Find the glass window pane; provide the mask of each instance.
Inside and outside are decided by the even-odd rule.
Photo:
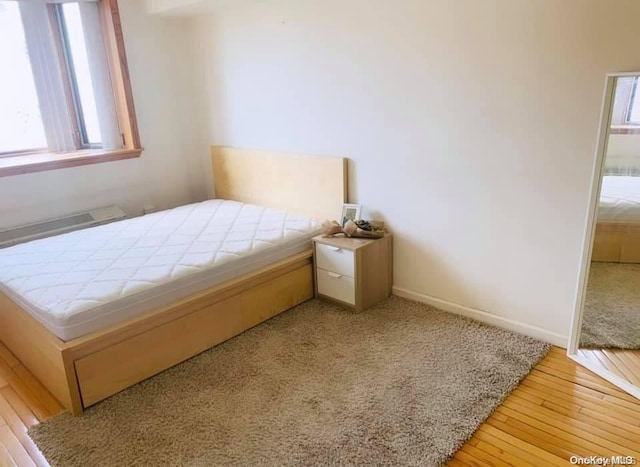
[[[69,50],[72,61],[72,72],[74,76],[81,108],[82,119],[87,144],[100,144],[102,140],[99,124],[91,75],[79,5],[76,3],[66,3],[61,6],[63,11]]]
[[[0,153],[34,150],[46,148],[47,144],[38,101],[31,65],[28,54],[18,3],[14,1],[0,1],[0,61],[4,70],[0,75]]]
[[[640,86],[638,82],[638,78],[635,79],[633,94],[632,99],[630,104],[629,121],[635,124],[640,124]]]

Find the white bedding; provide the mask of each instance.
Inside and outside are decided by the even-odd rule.
[[[599,204],[598,221],[615,222],[640,222],[640,177],[626,176],[604,176],[602,186]]]
[[[60,338],[67,341],[125,320],[280,260],[309,248],[311,238],[319,232],[320,222],[311,218],[233,201],[210,200],[132,219],[31,242],[0,250],[0,289]]]

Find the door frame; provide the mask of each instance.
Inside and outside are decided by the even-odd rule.
[[[567,350],[568,357],[602,377],[613,384],[640,399],[640,389],[620,377],[593,363],[578,353],[578,348],[582,324],[587,285],[597,221],[597,213],[606,158],[616,82],[619,77],[640,76],[640,72],[633,72],[610,73],[606,75],[596,149],[595,160],[592,170],[592,181],[589,198],[586,229],[583,236],[582,245],[582,254],[579,269],[579,275],[576,290],[571,330]]]

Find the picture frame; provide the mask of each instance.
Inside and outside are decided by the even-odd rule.
[[[344,228],[344,226],[348,220],[353,220],[351,221],[359,220],[361,217],[362,206],[358,204],[343,204],[342,211],[340,218],[340,223]]]

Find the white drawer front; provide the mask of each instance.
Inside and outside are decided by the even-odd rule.
[[[354,277],[355,264],[354,259],[354,252],[352,251],[318,243],[316,243],[316,255],[317,267],[343,275],[351,277]]]
[[[318,293],[350,304],[355,305],[355,290],[354,279],[350,277],[322,269],[317,268],[317,279]]]

